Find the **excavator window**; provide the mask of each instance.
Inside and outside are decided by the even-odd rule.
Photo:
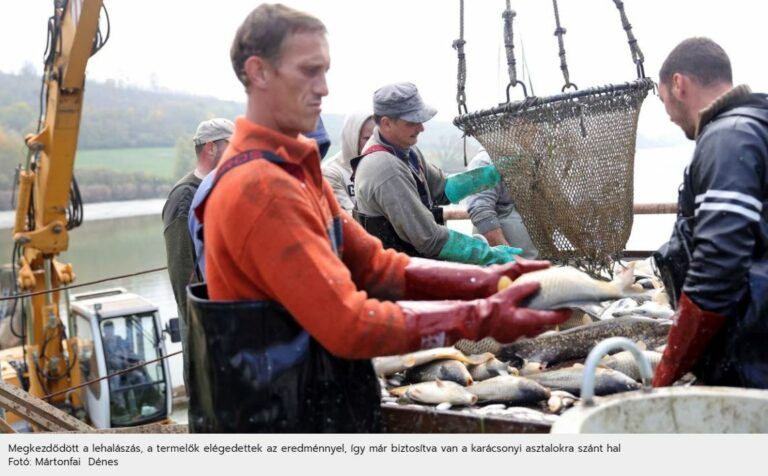
[[[156,361],[161,355],[160,341],[155,328],[153,312],[105,319],[100,323],[106,368],[109,375],[111,420],[113,426],[133,425],[157,420],[166,417],[166,375],[161,361]]]

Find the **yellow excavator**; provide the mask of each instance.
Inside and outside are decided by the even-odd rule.
[[[0,351],[0,367],[3,382],[13,384],[98,428],[131,426],[166,420],[171,412],[171,384],[158,308],[145,299],[119,288],[70,296],[66,288],[75,278],[72,266],[58,261],[57,256],[68,248],[70,230],[82,222],[82,204],[73,172],[84,95],[85,71],[89,58],[102,48],[109,36],[109,18],[101,0],[54,0],[54,14],[49,18],[47,47],[41,97],[41,114],[37,133],[25,137],[29,155],[19,171],[16,214],[13,235],[14,244],[13,265],[21,309],[22,347]],[[11,415],[7,414],[5,419],[17,429],[35,429]],[[100,26],[101,11],[107,26],[106,34],[102,34]]]

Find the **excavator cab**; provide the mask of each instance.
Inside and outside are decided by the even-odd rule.
[[[163,333],[161,329],[158,308],[144,298],[119,288],[85,294],[73,295],[71,303],[71,325],[76,329],[70,334],[77,338],[79,366],[83,381],[98,380],[82,388],[80,396],[85,405],[92,425],[99,428],[134,426],[164,420],[170,415],[172,401],[170,375],[167,360],[161,358],[166,355]]]

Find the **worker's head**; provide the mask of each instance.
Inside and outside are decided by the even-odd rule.
[[[423,123],[433,118],[438,111],[424,103],[415,85],[408,82],[401,82],[387,85],[375,91],[373,99],[374,120],[384,138],[395,146],[401,149],[407,149],[417,143],[419,134],[424,131]]]
[[[325,26],[320,20],[310,15],[279,4],[261,4],[248,16],[238,30],[231,48],[231,58],[234,70],[246,89],[249,99],[248,118],[261,125],[291,136],[312,131],[316,128],[321,109],[322,98],[328,94],[326,73],[330,66],[330,59]]]
[[[361,154],[365,145],[373,134],[373,131],[375,127],[375,124],[373,116],[369,116],[362,125],[359,132],[358,139],[358,144],[357,155]]]
[[[102,328],[103,332],[105,338],[112,338],[114,335],[114,323],[110,321],[108,321],[103,324]]]
[[[223,118],[214,118],[200,123],[193,138],[197,160],[197,167],[201,173],[206,174],[215,168],[224,152],[234,131],[234,124],[230,120]]]
[[[664,62],[659,72],[659,94],[671,121],[678,125],[685,133],[687,138],[694,140],[699,117],[699,112],[722,94],[732,88],[732,74],[730,61],[724,50],[710,38],[694,37],[685,40],[673,49]]]

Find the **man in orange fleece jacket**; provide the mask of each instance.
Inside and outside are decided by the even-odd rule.
[[[228,357],[222,360],[231,373],[226,397],[242,392],[238,400],[215,405],[237,405],[235,424],[209,414],[200,418],[199,431],[379,431],[379,389],[369,358],[408,352],[427,347],[450,345],[460,338],[478,339],[489,335],[506,343],[567,319],[569,312],[535,311],[519,307],[521,301],[538,290],[538,284],[513,287],[497,293],[497,282],[503,274],[515,278],[525,272],[547,267],[549,263],[524,261],[486,268],[417,259],[383,248],[380,241],[367,234],[351,217],[341,210],[328,183],[322,179],[317,145],[300,134],[315,129],[327,89],[326,77],[330,62],[325,26],[314,17],[280,5],[263,4],[256,8],[239,28],[231,50],[232,64],[249,97],[245,117],[238,118],[231,142],[217,170],[217,179],[207,200],[195,212],[203,217],[208,293],[212,301],[279,304],[272,310],[244,316],[244,324],[228,328],[247,350],[227,347]],[[260,330],[245,336],[248,320],[262,319]],[[191,314],[199,313],[201,300],[191,299]],[[218,320],[212,315],[199,318],[198,322]]]

